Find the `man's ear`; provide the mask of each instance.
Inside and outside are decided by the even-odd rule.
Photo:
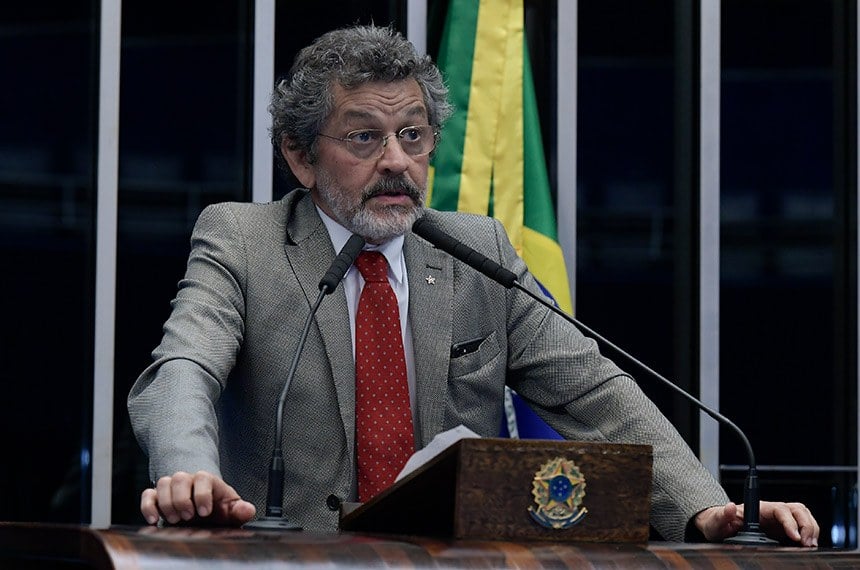
[[[289,139],[285,138],[281,142],[280,149],[291,170],[294,175],[304,187],[310,189],[314,188],[316,180],[315,170],[308,158],[307,152],[299,149],[291,148],[291,144]]]

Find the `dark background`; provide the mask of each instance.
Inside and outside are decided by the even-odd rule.
[[[801,500],[812,506],[822,525],[822,545],[856,546],[856,242],[856,151],[849,126],[856,123],[853,4],[832,0],[750,0],[722,0],[720,409],[746,430],[756,450],[765,498]],[[0,381],[7,391],[0,418],[0,520],[81,522],[89,520],[94,314],[98,2],[77,0],[5,3],[0,15],[0,243],[0,292],[6,324],[0,334]],[[680,385],[698,390],[694,368],[697,298],[689,283],[694,273],[697,221],[687,208],[695,201],[695,113],[686,113],[685,89],[697,71],[682,65],[684,45],[695,45],[698,33],[682,18],[678,0],[579,0],[577,240],[577,316]],[[140,523],[136,498],[147,481],[145,461],[129,431],[124,402],[128,389],[149,360],[185,264],[191,227],[199,211],[212,201],[249,200],[253,15],[248,0],[180,2],[127,0],[123,1],[114,435],[113,523]],[[404,1],[283,2],[277,4],[276,75],[285,74],[297,49],[330,28],[362,21],[405,28]],[[558,160],[554,146],[557,109],[571,110],[556,94],[556,3],[526,1],[526,21],[551,178]],[[695,448],[699,415],[629,368]],[[722,482],[738,500],[744,455],[731,433],[721,433]],[[428,50],[435,53],[447,3],[429,1]],[[274,194],[277,199],[292,183],[278,172]],[[570,213],[561,213],[560,224],[571,223]]]

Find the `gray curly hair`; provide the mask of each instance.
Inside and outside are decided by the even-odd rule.
[[[347,89],[376,81],[394,82],[411,78],[416,80],[422,91],[430,125],[438,128],[451,115],[451,107],[447,100],[447,90],[439,70],[428,56],[419,55],[412,44],[393,28],[369,25],[349,27],[328,32],[300,51],[295,60],[288,77],[278,83],[273,93],[269,110],[272,116],[271,140],[282,166],[286,165],[280,150],[282,141],[289,140],[290,148],[307,152],[310,162],[316,161],[316,139],[333,106],[333,87],[337,84]]]

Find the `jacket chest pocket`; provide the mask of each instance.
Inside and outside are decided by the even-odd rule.
[[[501,351],[495,331],[491,332],[488,336],[481,338],[480,337],[454,343],[451,348],[449,371],[449,379],[457,378],[477,371],[498,356]]]

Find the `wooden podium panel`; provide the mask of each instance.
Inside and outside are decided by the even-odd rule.
[[[586,443],[555,440],[483,439],[462,439],[373,499],[342,517],[341,528],[349,531],[404,534],[487,540],[536,540],[646,543],[648,539],[652,457],[650,446],[625,444]],[[545,488],[560,484],[562,492],[570,488],[570,465],[574,466],[573,473],[583,479],[581,501],[571,514],[569,502],[562,504]],[[553,507],[576,522],[565,528],[544,527],[539,520],[546,522],[548,509],[541,507]],[[559,466],[561,461],[568,466],[567,474]]]
[[[784,547],[749,547],[715,544],[687,544],[658,542],[645,545],[596,543],[469,541],[415,537],[373,536],[348,533],[269,532],[232,529],[121,527],[99,530],[82,526],[0,522],[0,569],[21,570],[47,569],[52,570],[212,570],[216,569],[269,570],[276,568],[325,568],[332,570],[352,568],[433,569],[480,568],[528,568],[533,570],[568,568],[688,569],[692,568],[778,570],[789,568],[860,568],[860,551]]]

